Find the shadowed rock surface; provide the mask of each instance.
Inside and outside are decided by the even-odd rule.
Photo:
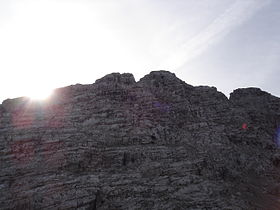
[[[231,95],[229,99],[213,87],[194,87],[183,82],[170,72],[164,71],[154,71],[142,78],[139,82],[135,82],[133,75],[114,73],[101,78],[91,85],[75,85],[57,89],[51,99],[45,102],[34,102],[26,98],[6,99],[0,107],[0,209],[91,209],[95,210],[134,209],[261,209],[269,210],[280,209],[280,154],[277,146],[280,142],[280,99],[257,88],[236,89]]]

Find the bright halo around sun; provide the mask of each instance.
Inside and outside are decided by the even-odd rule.
[[[29,91],[28,96],[31,100],[37,100],[35,101],[39,100],[42,101],[40,100],[45,100],[49,98],[52,94],[53,90],[46,88],[36,88],[36,86],[33,90]]]

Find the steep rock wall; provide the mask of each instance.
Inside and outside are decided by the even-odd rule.
[[[144,77],[139,82],[135,82],[133,75],[114,73],[106,76],[89,85],[75,85],[57,89],[51,99],[45,102],[35,102],[26,98],[8,99],[0,106],[0,209],[279,209],[279,180],[280,154],[277,148],[280,142],[280,132],[276,134],[280,125],[280,99],[256,88],[236,89],[228,99],[213,87],[194,87],[183,82],[170,72],[162,71],[155,71]]]

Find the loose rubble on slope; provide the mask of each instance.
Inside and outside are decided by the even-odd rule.
[[[47,102],[36,102],[25,98],[7,99],[0,106],[0,203],[1,209],[119,209],[247,209],[280,209],[280,154],[277,147],[280,143],[280,99],[257,88],[236,89],[231,95],[229,99],[213,87],[200,86],[194,87],[183,82],[170,72],[164,71],[154,71],[142,78],[139,82],[135,82],[133,75],[114,73],[106,76],[89,85],[74,85],[56,90],[54,95]]]

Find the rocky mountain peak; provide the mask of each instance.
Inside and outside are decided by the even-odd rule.
[[[95,84],[102,84],[100,83],[107,84],[117,84],[115,83],[126,85],[131,85],[136,83],[134,77],[131,73],[122,73],[124,74],[116,73],[112,73],[105,76],[100,79],[96,80]]]
[[[234,91],[228,99],[214,87],[201,86],[195,87],[187,84],[172,73],[165,71],[153,71],[136,83],[132,74],[111,73],[89,85],[74,85],[56,90],[53,97],[46,103],[31,103],[27,98],[9,99],[4,101],[0,108],[0,209],[143,209],[279,209],[280,153],[278,147],[280,140],[280,99],[256,88],[239,89]]]
[[[249,88],[240,88],[233,91],[230,95],[230,96],[229,100],[234,104],[238,106],[241,106],[247,109],[255,109],[253,110],[263,109],[261,110],[269,109],[268,107],[272,108],[272,109],[276,108],[277,110],[277,105],[273,105],[273,104],[277,104],[278,98],[266,92],[261,90],[260,88],[251,87]]]
[[[272,95],[268,93],[264,91],[263,91],[259,88],[253,87],[249,87],[251,88],[239,88],[233,91],[230,95],[230,100],[234,100],[232,101],[238,100],[242,100],[248,98],[265,97],[269,97]]]
[[[175,86],[179,84],[184,83],[183,81],[178,78],[177,78],[175,74],[168,71],[162,70],[158,71],[153,71],[149,73],[150,74],[144,76],[144,77],[140,79],[140,83],[142,84],[142,83],[149,86],[153,86],[157,87],[160,85],[164,85],[173,83],[174,87]]]

